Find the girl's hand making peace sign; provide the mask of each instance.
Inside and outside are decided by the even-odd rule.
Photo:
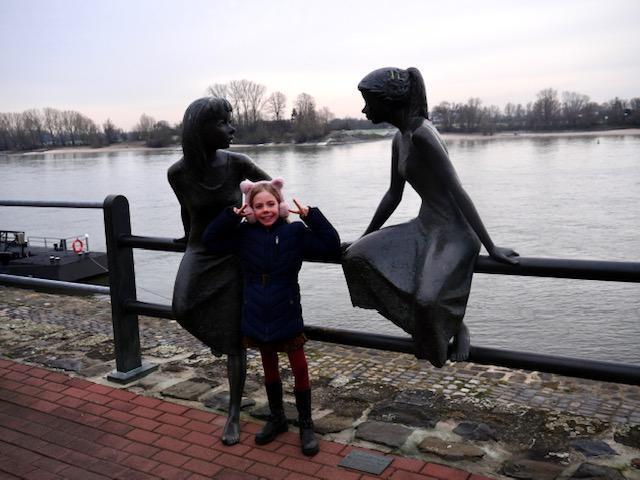
[[[301,206],[297,199],[293,198],[293,201],[297,208],[297,210],[294,210],[290,209],[289,212],[297,214],[302,218],[306,217],[309,211],[309,207],[307,206]]]
[[[233,212],[237,215],[241,217],[246,217],[249,213],[245,210],[248,208],[248,204],[246,203],[244,203],[241,208],[237,208],[235,207],[233,208]]]

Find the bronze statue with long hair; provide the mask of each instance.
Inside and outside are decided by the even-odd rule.
[[[228,151],[235,129],[230,123],[232,107],[226,99],[206,97],[191,102],[184,115],[182,147],[184,156],[168,169],[169,182],[179,201],[185,234],[186,249],[176,277],[172,305],[174,313],[180,325],[210,348],[215,355],[227,354],[227,370],[230,389],[229,415],[222,437],[223,443],[230,445],[238,443],[240,432],[239,417],[241,400],[246,376],[246,352],[243,347],[240,326],[242,299],[242,280],[238,258],[232,255],[214,255],[208,252],[202,243],[202,235],[208,223],[226,207],[241,205],[242,195],[238,184],[247,178],[254,181],[270,179],[268,175],[243,154]]]

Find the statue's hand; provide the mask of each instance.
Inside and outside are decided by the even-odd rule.
[[[519,262],[516,257],[520,256],[517,252],[509,248],[494,246],[492,250],[488,252],[491,257],[496,260],[503,263],[508,263],[514,265],[518,264]]]
[[[340,247],[341,254],[343,255],[345,254],[347,249],[351,246],[352,242],[341,242]]]

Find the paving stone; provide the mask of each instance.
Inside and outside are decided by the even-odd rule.
[[[518,460],[509,460],[502,465],[501,473],[507,476],[520,480],[555,480],[565,468],[556,464],[525,459]]]
[[[437,423],[442,417],[434,415],[434,410],[423,407],[418,407],[406,404],[393,402],[381,402],[380,404],[376,404],[368,415],[369,419],[375,420],[383,422],[398,423],[410,426],[422,428],[434,428]]]
[[[223,392],[213,393],[204,398],[202,402],[206,407],[227,412],[228,410],[229,398],[229,394],[228,390]],[[243,396],[241,403],[241,410],[251,406],[255,405],[255,401],[252,399]]]
[[[263,403],[250,411],[250,415],[255,418],[266,421],[270,415],[270,411],[269,407],[267,403]],[[285,415],[289,423],[293,423],[297,421],[298,413],[296,407],[292,404],[286,401],[284,404]]]
[[[369,421],[359,425],[356,431],[356,438],[396,448],[402,447],[413,430],[402,425],[383,422]]]
[[[82,376],[87,377],[91,377],[102,376],[111,371],[115,369],[115,363],[112,362],[108,363],[101,363],[94,365],[86,367],[77,372]]]
[[[61,369],[66,371],[70,371],[77,372],[84,368],[84,364],[81,360],[74,358],[57,358],[53,359],[48,359],[45,365],[52,368]]]
[[[619,471],[609,467],[587,463],[583,463],[570,478],[573,479],[600,480],[626,480],[624,476]]]
[[[497,440],[497,434],[490,426],[484,423],[462,422],[452,431],[466,439],[473,440],[482,441]]]
[[[617,455],[617,452],[611,448],[608,444],[600,440],[584,439],[573,440],[570,444],[571,447],[589,457],[613,455]]]
[[[418,449],[423,452],[433,454],[450,461],[475,460],[482,458],[486,454],[483,450],[476,446],[468,444],[455,442],[448,442],[436,437],[426,437],[418,445]]]
[[[436,398],[436,394],[427,390],[407,390],[400,393],[395,397],[394,401],[397,403],[401,403],[409,405],[421,407],[433,404]]]
[[[624,445],[635,448],[640,449],[640,425],[626,425],[621,428],[615,432],[614,437],[615,441]]]
[[[205,393],[218,385],[219,384],[211,384],[209,380],[198,378],[183,381],[173,385],[164,390],[160,393],[164,396],[186,400],[196,400]]]
[[[351,428],[356,419],[351,417],[344,417],[332,413],[314,421],[314,429],[317,433],[321,434],[336,433]]]

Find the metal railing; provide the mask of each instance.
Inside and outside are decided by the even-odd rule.
[[[13,206],[103,209],[109,268],[110,287],[104,287],[4,275],[0,275],[0,284],[54,288],[70,292],[110,294],[111,301],[116,367],[107,377],[113,381],[127,383],[152,371],[157,366],[142,361],[138,325],[138,314],[175,320],[171,306],[138,301],[136,294],[133,248],[161,251],[185,252],[185,245],[168,238],[135,236],[131,234],[129,204],[125,196],[113,195],[107,197],[103,203],[75,202],[0,201],[0,206]],[[540,371],[589,379],[640,385],[640,366],[635,365],[481,347],[471,346],[469,362]],[[640,283],[640,262],[621,262],[520,257],[518,265],[501,264],[486,256],[479,256],[475,268],[476,273],[546,277]],[[413,354],[413,341],[409,338],[307,326],[304,331],[311,340]],[[338,259],[328,259],[325,263],[339,263]]]

